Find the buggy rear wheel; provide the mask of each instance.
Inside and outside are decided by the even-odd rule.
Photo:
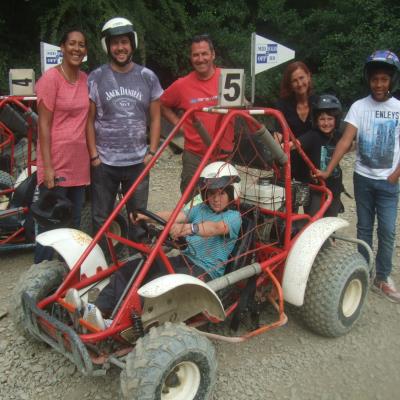
[[[4,171],[0,170],[0,192],[4,190],[13,188],[14,186],[14,181],[11,175]],[[0,210],[5,210],[8,208],[10,199],[11,197],[11,193],[7,193],[7,194],[0,195]]]
[[[337,242],[336,246],[327,247],[319,253],[313,265],[307,284],[304,301],[304,305],[300,309],[300,316],[307,326],[315,332],[324,336],[335,337],[343,335],[350,331],[361,315],[369,285],[369,266],[362,255],[350,247]]]
[[[8,173],[4,171],[0,170],[0,189],[12,188],[14,185],[14,180],[12,176]]]
[[[62,282],[68,271],[66,264],[57,260],[52,261],[44,261],[38,264],[33,264],[20,278],[16,285],[12,294],[9,309],[14,325],[18,333],[28,338],[32,338],[27,329],[22,304],[22,293],[27,292],[36,303],[55,292]]]
[[[128,355],[125,369],[121,373],[121,387],[123,399],[128,400],[204,400],[209,399],[216,377],[217,362],[215,350],[210,341],[192,329],[183,324],[175,324],[167,323],[159,327],[152,328],[148,334],[138,340],[135,349]]]

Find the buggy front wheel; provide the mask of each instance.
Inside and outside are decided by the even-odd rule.
[[[65,263],[57,260],[47,261],[47,260],[38,264],[34,264],[21,276],[14,289],[9,306],[10,313],[16,330],[19,334],[31,339],[32,337],[28,331],[26,326],[22,303],[22,295],[25,291],[31,296],[36,303],[55,292],[62,282],[68,271],[68,268]]]
[[[125,369],[121,373],[121,387],[123,399],[130,400],[204,400],[209,399],[215,382],[217,365],[215,349],[207,338],[203,337],[194,330],[182,324],[175,324],[167,323],[159,327],[152,328],[149,333],[137,341],[135,349],[128,355]]]

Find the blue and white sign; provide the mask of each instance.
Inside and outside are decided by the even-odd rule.
[[[50,68],[55,66],[61,64],[63,57],[60,47],[43,42],[40,42],[40,52],[41,66],[41,70],[42,74]],[[82,60],[87,62],[87,56]]]
[[[269,44],[265,45],[259,45],[257,48],[257,64],[259,64],[276,63],[278,50],[277,52],[278,45],[276,44]]]
[[[281,64],[294,58],[295,56],[295,51],[273,41],[258,35],[256,33],[252,33],[251,40],[251,81],[252,79],[251,88],[251,103],[254,104],[255,94],[255,75],[261,72],[265,71]]]
[[[255,74],[262,72],[292,59],[296,56],[294,50],[288,48],[280,44],[256,34],[255,33],[254,46],[254,61],[254,70]]]
[[[41,70],[42,74],[50,68],[55,66],[61,64],[63,57],[60,47],[43,42],[40,42]]]

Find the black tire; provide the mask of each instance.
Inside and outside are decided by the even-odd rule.
[[[92,221],[91,207],[90,203],[85,203],[82,209],[81,214],[80,229],[87,234],[92,237],[93,236],[92,227],[93,226]]]
[[[148,334],[138,340],[135,349],[127,356],[126,367],[121,373],[121,384],[122,398],[126,400],[165,400],[169,399],[180,400],[202,400],[209,399],[216,379],[217,362],[215,349],[208,339],[200,335],[194,330],[183,324],[175,324],[167,323],[159,327],[152,328]]]
[[[313,331],[321,335],[329,337],[337,337],[345,334],[350,331],[361,315],[369,285],[369,271],[367,263],[362,255],[349,246],[336,242],[336,246],[331,246],[320,251],[313,265],[307,284],[305,295],[304,304],[300,309],[299,315],[306,325]]]
[[[128,219],[127,214],[125,208],[117,216],[113,222],[111,226],[111,231],[117,235],[126,238],[128,237]],[[92,218],[91,207],[90,203],[86,203],[83,208],[81,214],[81,222],[80,224],[81,230],[91,236],[93,236],[93,229]],[[122,243],[118,243],[116,246],[116,252],[120,255],[124,247]]]
[[[68,271],[66,264],[60,261],[52,260],[54,261],[44,261],[38,264],[32,265],[20,278],[13,291],[9,307],[9,311],[13,321],[16,331],[27,338],[32,338],[29,333],[26,327],[22,305],[22,293],[27,292],[37,302],[50,295],[59,287]]]
[[[1,170],[0,171],[0,192],[3,190],[9,189],[14,187],[14,181],[12,176],[6,172]],[[1,196],[0,197],[0,209],[5,209],[9,206],[9,202],[11,195],[11,193]],[[7,203],[8,204],[3,204],[3,203]]]
[[[12,188],[14,185],[14,180],[12,176],[8,173],[4,171],[0,170],[0,188]]]

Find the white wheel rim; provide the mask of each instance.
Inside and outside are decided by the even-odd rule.
[[[6,210],[8,206],[9,202],[9,200],[7,196],[6,195],[2,195],[1,197],[0,195],[0,210]]]
[[[343,297],[342,306],[342,311],[344,316],[348,318],[352,316],[359,306],[362,297],[363,289],[362,282],[358,279],[353,279],[347,287]]]
[[[198,367],[194,362],[184,361],[175,366],[174,369],[166,376],[169,377],[173,373],[175,373],[178,379],[177,385],[168,386],[167,379],[164,381],[161,393],[161,400],[190,400],[194,399],[198,391],[200,384],[201,376],[200,371]]]

